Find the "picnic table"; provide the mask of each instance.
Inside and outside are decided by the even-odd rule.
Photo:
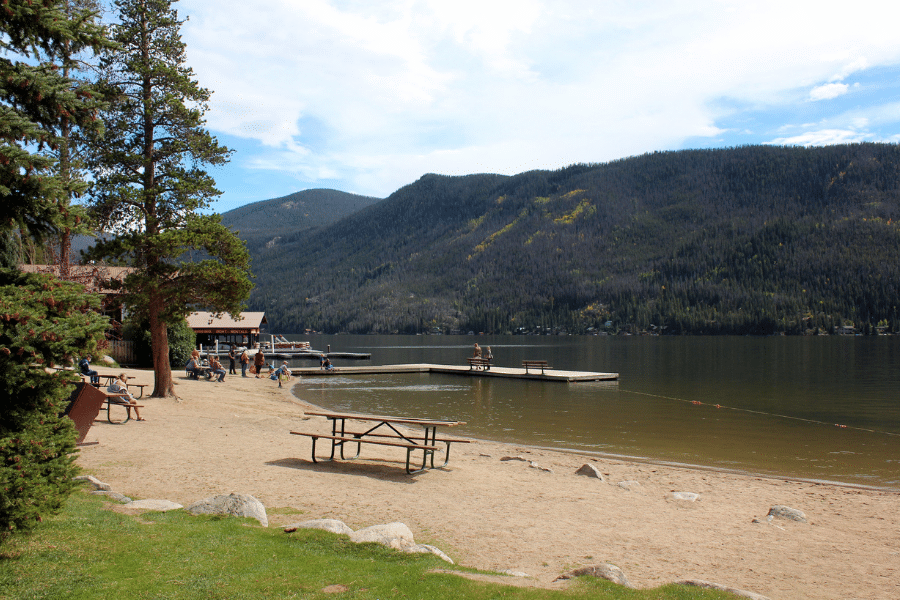
[[[118,379],[118,375],[99,375],[100,378],[106,380],[106,386],[112,385],[112,383]],[[142,398],[144,388],[147,384],[128,383],[127,386],[129,389],[133,387],[139,388],[140,392],[138,398]]]
[[[451,442],[468,443],[468,440],[437,438],[437,427],[450,427],[466,424],[459,421],[434,420],[406,417],[383,416],[323,411],[306,411],[306,415],[324,417],[332,422],[331,435],[314,433],[291,431],[290,434],[306,436],[312,438],[312,461],[316,463],[336,460],[336,451],[342,460],[353,460],[358,458],[363,444],[370,444],[406,448],[406,473],[411,474],[421,473],[427,469],[444,468],[448,465]],[[316,441],[320,438],[331,440],[331,452],[329,458],[316,458]],[[433,455],[440,450],[437,446],[438,442],[446,444],[444,463],[436,468]],[[415,435],[404,433],[398,429],[396,425],[419,426],[423,427],[423,435]],[[365,422],[369,428],[364,431],[349,431],[347,421],[358,421]],[[422,468],[412,469],[411,464],[412,454],[417,451],[422,451]],[[347,458],[344,451],[345,444],[357,444],[355,456]]]

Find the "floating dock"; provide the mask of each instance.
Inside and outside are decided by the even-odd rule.
[[[299,368],[291,369],[292,375],[306,377],[323,377],[348,375],[424,373],[434,373],[480,377],[487,377],[549,381],[572,382],[603,381],[615,381],[619,378],[619,373],[606,373],[573,371],[545,368],[542,374],[540,368],[529,368],[527,372],[524,368],[501,367],[493,366],[488,370],[476,370],[464,365],[404,364],[396,365],[349,367],[345,366],[336,367],[332,370],[324,370],[320,368]]]

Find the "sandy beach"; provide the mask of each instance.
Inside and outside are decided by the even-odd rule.
[[[644,589],[684,579],[702,579],[758,593],[775,600],[812,599],[900,599],[900,493],[592,457],[483,441],[453,445],[449,467],[409,477],[403,470],[403,449],[364,446],[360,461],[312,464],[310,439],[289,434],[290,430],[329,432],[327,420],[303,414],[310,408],[272,380],[228,376],[225,382],[193,381],[174,371],[179,399],[140,399],[146,421],[115,425],[96,420],[85,441],[99,443],[81,448],[78,462],[86,474],[92,474],[130,497],[166,499],[185,504],[217,494],[242,493],[256,496],[267,508],[293,507],[302,515],[270,515],[270,527],[312,518],[336,518],[354,529],[398,520],[409,526],[418,542],[436,545],[460,565],[494,571],[526,572],[530,584],[551,587],[567,585],[553,580],[564,571],[607,561],[620,567],[633,585]],[[785,505],[805,512],[809,523],[765,518],[772,505]],[[574,474],[585,463],[596,465],[606,482]],[[136,382],[152,385],[151,372],[125,369]],[[700,494],[696,502],[668,498],[673,490]],[[123,370],[99,367],[101,374],[116,374]],[[638,482],[625,489],[618,482]]]

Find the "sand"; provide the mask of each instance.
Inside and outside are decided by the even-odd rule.
[[[327,432],[327,420],[303,415],[310,407],[270,380],[230,376],[222,383],[189,380],[175,371],[179,400],[142,398],[144,421],[115,425],[96,420],[85,441],[100,444],[82,447],[78,461],[82,468],[130,497],[166,499],[185,504],[210,496],[234,492],[254,495],[269,509],[292,507],[302,515],[270,514],[270,527],[313,518],[338,518],[354,529],[398,520],[411,527],[417,542],[436,545],[460,565],[491,571],[516,571],[528,574],[527,584],[555,588],[568,584],[552,581],[564,571],[607,561],[620,567],[633,585],[645,589],[684,579],[702,579],[779,599],[900,599],[900,493],[610,459],[483,441],[452,445],[449,467],[413,476],[404,473],[402,449],[364,446],[360,461],[315,464],[310,460],[311,439],[288,434],[291,430]],[[803,510],[808,524],[765,517],[774,504]],[[606,482],[574,474],[584,463],[593,463],[605,476]],[[126,369],[137,383],[152,384],[152,372]],[[672,490],[698,493],[696,502],[669,499]],[[617,484],[624,481],[638,482],[628,490]],[[503,461],[504,456],[528,459]],[[100,367],[101,375],[115,371]]]

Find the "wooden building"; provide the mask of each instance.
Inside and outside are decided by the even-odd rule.
[[[241,314],[239,319],[232,319],[227,313],[219,316],[209,312],[193,312],[187,318],[188,325],[197,335],[197,343],[205,347],[214,347],[216,343],[243,346],[251,349],[259,340],[261,326],[267,324],[264,312],[245,312]]]

